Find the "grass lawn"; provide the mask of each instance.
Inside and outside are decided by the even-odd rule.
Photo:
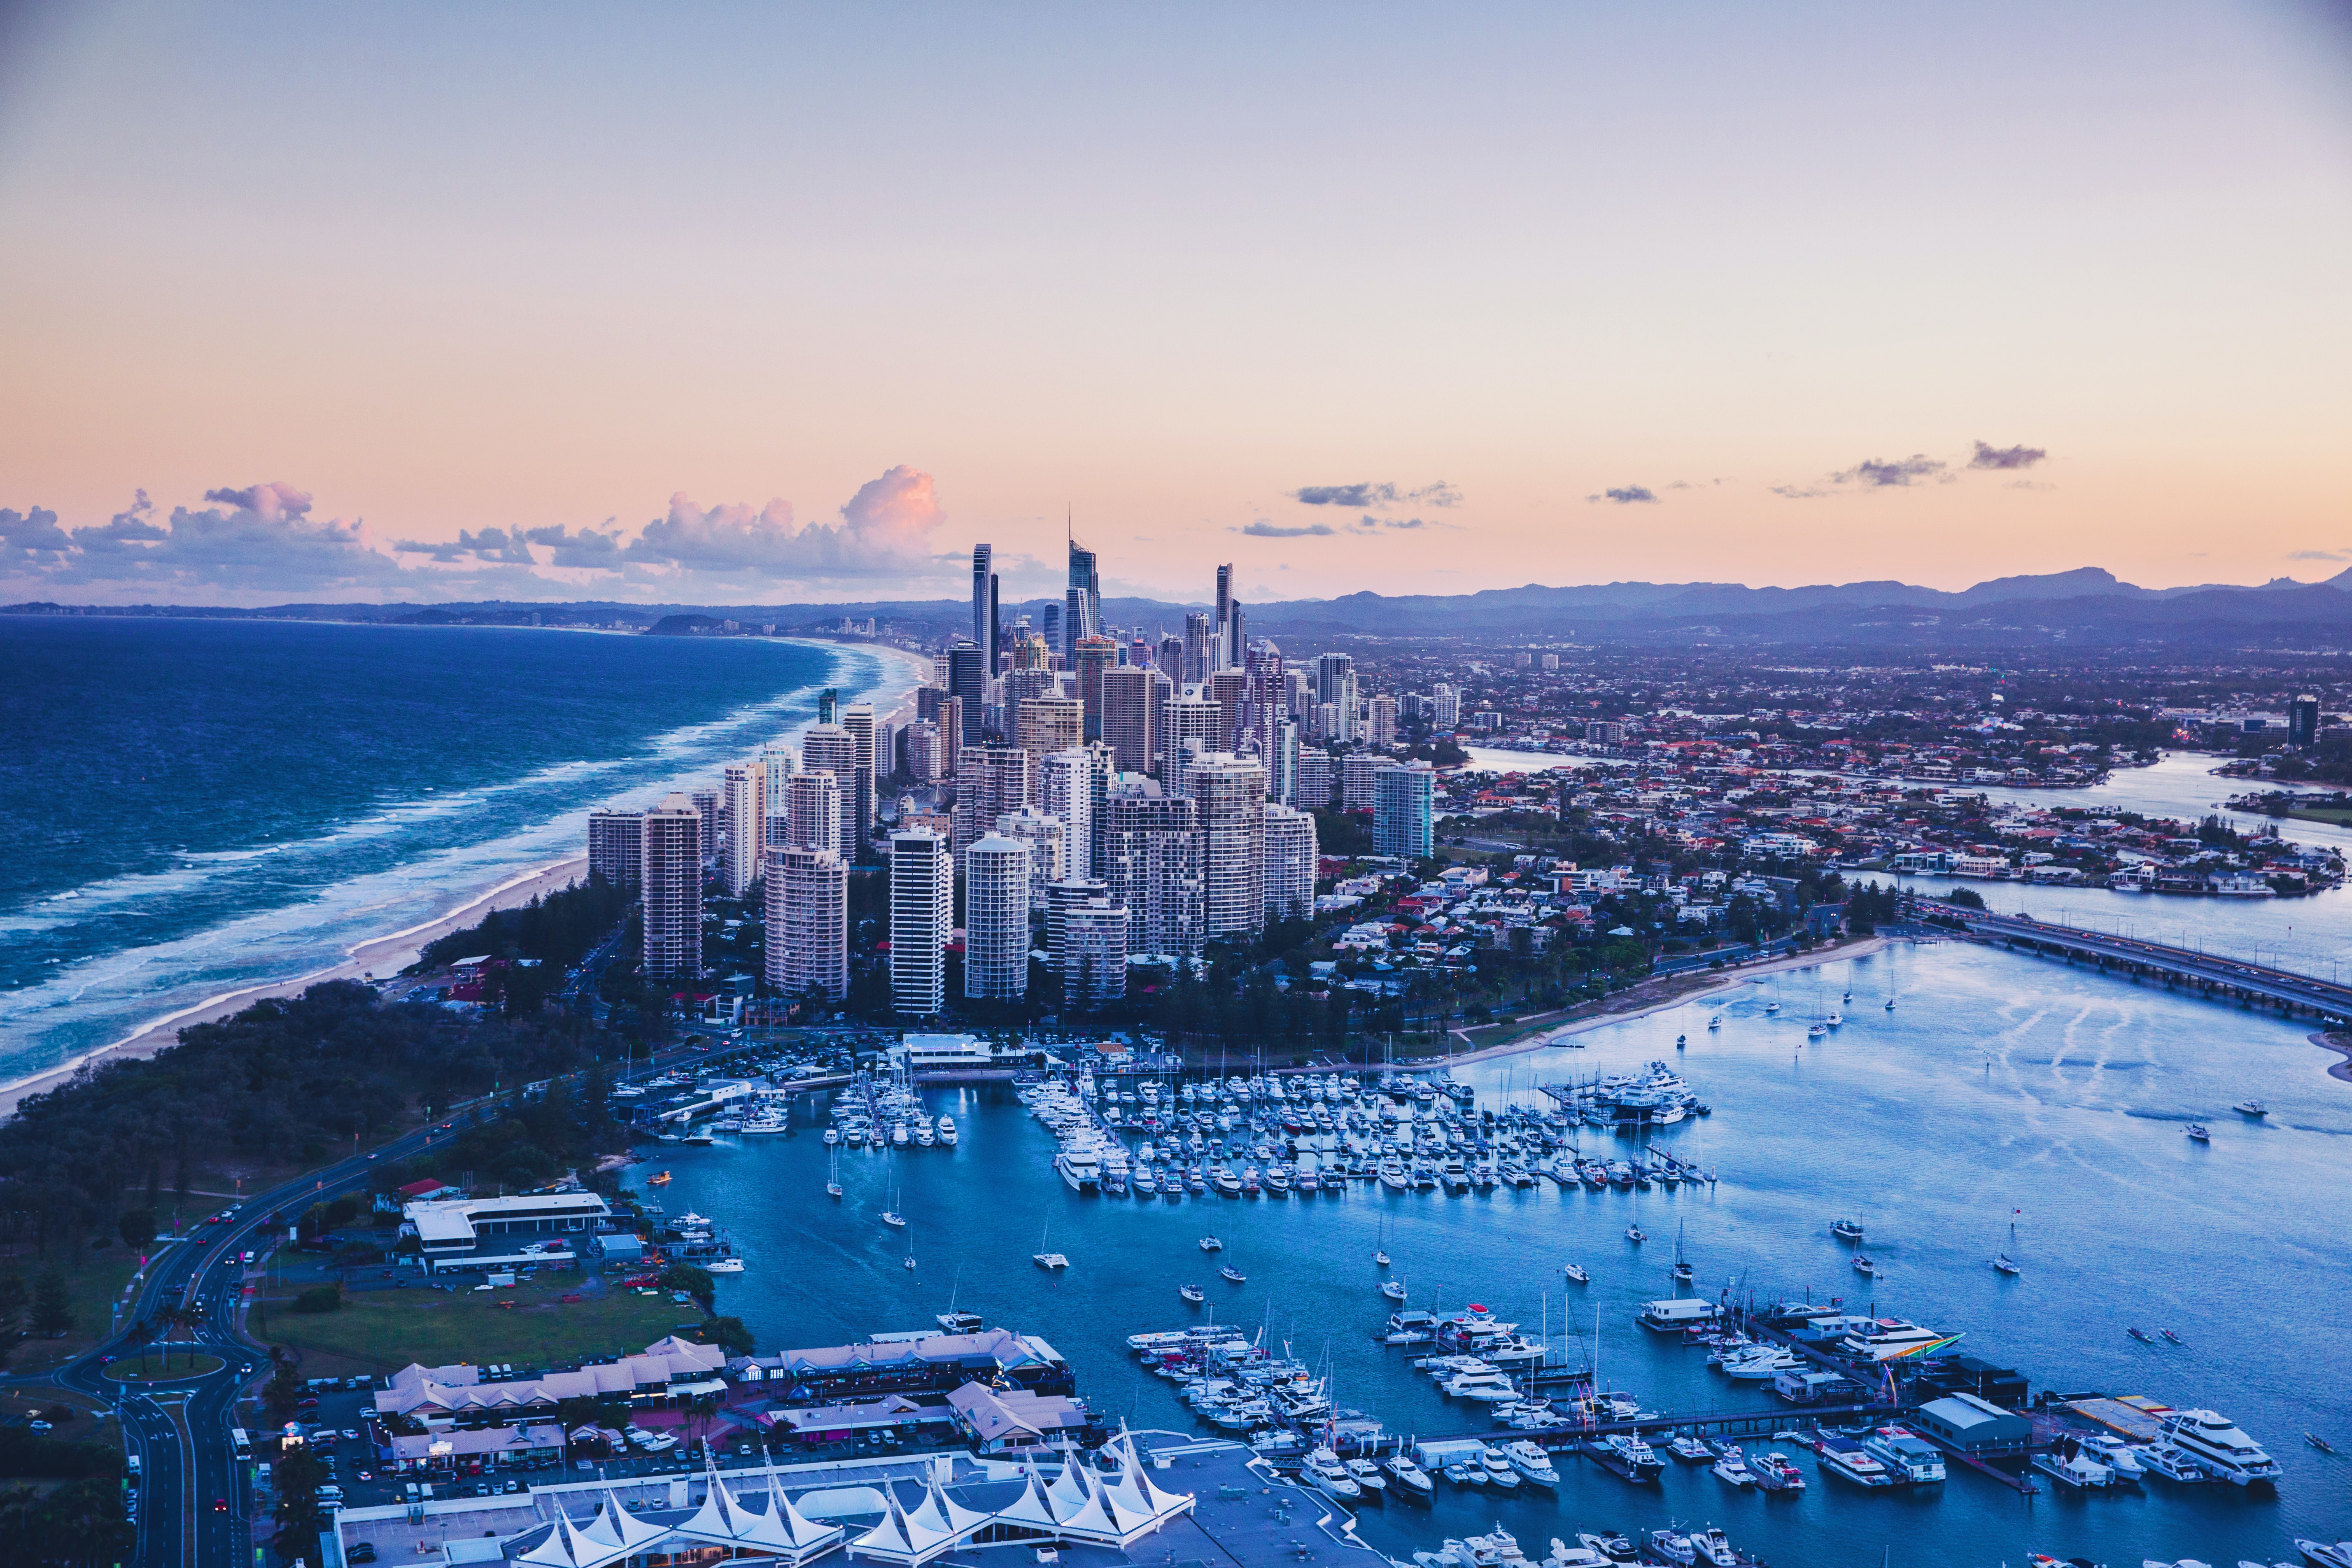
[[[666,1292],[651,1298],[617,1290],[589,1293],[580,1303],[562,1303],[559,1297],[581,1289],[579,1276],[558,1274],[545,1279],[482,1293],[462,1284],[456,1293],[423,1287],[352,1292],[336,1312],[304,1316],[290,1310],[291,1297],[267,1300],[266,1339],[301,1352],[306,1376],[391,1372],[413,1363],[429,1365],[505,1362],[530,1365],[636,1352],[652,1342],[700,1321],[697,1308],[672,1303]]]
[[[2340,808],[2309,808],[2290,810],[2286,815],[2293,819],[2314,821],[2340,826],[2352,822],[2352,807]]]

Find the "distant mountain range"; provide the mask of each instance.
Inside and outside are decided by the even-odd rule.
[[[1995,578],[1956,593],[1886,581],[1781,588],[1712,583],[1527,586],[1454,595],[1389,595],[1369,593],[1244,606],[1252,636],[1305,639],[1346,637],[1543,637],[1650,646],[1759,645],[1983,649],[2021,645],[2250,647],[2333,649],[2352,646],[2352,569],[2315,584],[2279,579],[2257,587],[2215,584],[2147,590],[2095,567],[2054,574]],[[169,606],[69,610],[55,605],[14,605],[0,613],[195,616],[416,623],[523,622],[535,615],[547,624],[619,622],[675,631],[723,620],[816,632],[869,617],[940,637],[969,626],[969,604],[961,599],[818,604],[722,605],[495,602],[431,605],[289,605],[255,609]],[[1181,632],[1185,616],[1206,605],[1117,597],[1103,605],[1108,625]],[[1050,601],[1042,598],[1003,606],[1006,620],[1026,611],[1036,620]]]

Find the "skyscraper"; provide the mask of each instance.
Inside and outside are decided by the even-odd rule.
[[[642,964],[646,976],[665,979],[695,978],[701,972],[701,818],[688,795],[672,793],[643,818],[643,853],[639,879],[643,916]]]
[[[1204,939],[1202,846],[1192,800],[1165,796],[1146,781],[1112,789],[1101,804],[1096,879],[1106,884],[1111,900],[1129,911],[1129,952],[1187,961],[1200,958]]]
[[[769,846],[786,842],[779,823],[783,812],[789,779],[798,771],[797,758],[792,748],[779,742],[763,748],[759,760],[762,772],[762,797],[769,820],[762,841]]]
[[[1370,701],[1369,743],[1376,748],[1393,748],[1397,742],[1397,701],[1392,696],[1376,695]]]
[[[958,865],[971,844],[992,832],[997,819],[1005,813],[1017,812],[1031,804],[1031,754],[1018,747],[992,744],[966,749],[961,754],[957,771],[952,848]]]
[[[1313,912],[1318,858],[1316,822],[1310,814],[1285,805],[1270,804],[1264,808],[1263,889],[1265,917],[1268,921],[1306,918]]]
[[[1428,858],[1434,851],[1433,832],[1434,772],[1427,763],[1417,761],[1401,766],[1391,765],[1375,774],[1374,839],[1376,852],[1416,860]]]
[[[1075,668],[1079,639],[1099,633],[1100,587],[1096,553],[1076,543],[1074,538],[1068,542],[1068,568],[1066,598],[1065,649],[1068,664]]]
[[[1281,651],[1271,640],[1261,638],[1249,645],[1244,663],[1244,686],[1238,731],[1255,739],[1261,760],[1270,757],[1275,744],[1275,727],[1286,717],[1287,688]]]
[[[1081,744],[1084,739],[1084,709],[1078,700],[1051,696],[1023,698],[1017,707],[1014,731],[1018,745],[1036,759]]]
[[[971,641],[992,656],[996,646],[993,628],[990,623],[993,596],[992,548],[988,542],[974,544],[971,558]]]
[[[2293,698],[2289,707],[2288,744],[2295,749],[2305,749],[2315,743],[2318,735],[2321,709],[2319,700],[2315,695],[2302,694]]]
[[[1228,563],[1215,568],[1214,637],[1207,666],[1208,674],[1226,668],[1228,663],[1226,654],[1229,639],[1229,626],[1233,605],[1232,586],[1233,566]]]
[[[1181,685],[1188,679],[1185,673],[1185,640],[1176,634],[1166,634],[1160,638],[1156,648],[1155,666],[1173,685]]]
[[[975,999],[1012,1000],[1025,995],[1029,943],[1030,848],[1024,840],[992,833],[971,843],[964,852],[965,894],[964,995]]]
[[[1079,638],[1073,648],[1077,696],[1084,705],[1085,738],[1089,741],[1101,740],[1102,674],[1116,663],[1117,645],[1112,639],[1096,635]]]
[[[833,773],[818,771],[793,774],[786,782],[780,816],[772,816],[772,822],[782,824],[775,844],[842,853],[844,843],[841,783]]]
[[[948,649],[950,691],[961,706],[962,744],[977,744],[982,740],[989,675],[982,648],[971,640],[960,638]]]
[[[1223,750],[1216,740],[1222,713],[1218,703],[1205,697],[1196,686],[1169,700],[1165,706],[1166,735],[1161,750],[1163,780],[1171,795],[1189,797],[1186,774],[1192,754]]]
[[[1046,950],[1056,971],[1061,970],[1064,935],[1064,921],[1067,911],[1093,901],[1109,902],[1108,885],[1099,880],[1082,879],[1066,879],[1049,885],[1045,908]]]
[[[1048,755],[1041,760],[1039,799],[1044,811],[1062,823],[1065,837],[1063,862],[1064,877],[1083,879],[1091,875],[1094,830],[1094,763],[1087,752],[1073,748]]]
[[[890,974],[893,1008],[902,1016],[929,1016],[940,1014],[945,1006],[945,953],[953,918],[953,865],[948,839],[926,828],[895,831],[890,837]]]
[[[1439,731],[1450,732],[1457,728],[1460,721],[1460,693],[1454,686],[1441,682],[1434,685],[1432,692],[1434,725]]]
[[[1249,691],[1249,676],[1236,660],[1234,665],[1213,673],[1203,693],[1217,703],[1219,714],[1215,750],[1231,751],[1236,746],[1241,731],[1243,715]]]
[[[1211,656],[1213,631],[1209,615],[1201,611],[1187,614],[1183,637],[1183,660],[1181,672],[1172,677],[1178,686],[1197,685],[1207,679]]]
[[[797,997],[814,988],[830,1002],[846,997],[848,975],[846,946],[847,866],[833,848],[787,845],[768,849],[765,856],[765,980],[772,992]]]
[[[1376,803],[1375,778],[1381,770],[1397,766],[1392,759],[1370,752],[1350,752],[1341,759],[1341,803],[1343,809],[1352,811],[1372,809]]]
[[[1300,752],[1298,727],[1295,721],[1284,718],[1275,725],[1274,744],[1263,758],[1268,773],[1268,798],[1285,805],[1297,805],[1297,769]]]
[[[729,764],[724,770],[724,806],[728,829],[720,856],[722,875],[730,898],[744,899],[760,874],[765,826],[764,768],[757,763]]]
[[[919,720],[906,730],[907,772],[919,782],[934,782],[946,774],[947,770],[942,762],[940,727],[937,723]]]
[[[698,790],[689,793],[690,803],[700,818],[699,855],[705,863],[715,862],[719,853],[719,825],[721,818],[721,795],[716,790]]]
[[[1222,752],[1193,759],[1187,776],[1202,838],[1205,932],[1209,939],[1245,936],[1263,929],[1263,820],[1265,774],[1255,762]]]
[[[644,812],[600,809],[590,814],[588,845],[590,877],[601,877],[608,886],[634,890],[639,886],[643,847]]]
[[[860,703],[843,709],[840,722],[855,742],[854,779],[848,782],[855,794],[845,787],[843,804],[845,814],[854,824],[854,849],[844,857],[855,862],[864,854],[874,823],[876,805],[876,773],[877,757],[876,714],[870,703]]]
[[[803,767],[807,773],[829,773],[838,784],[839,823],[836,847],[845,862],[856,861],[860,841],[853,811],[858,773],[857,739],[845,728],[837,724],[817,724],[803,732]]]
[[[1292,804],[1309,810],[1328,809],[1335,803],[1337,769],[1330,754],[1320,747],[1301,748],[1297,757]]]
[[[1139,773],[1149,772],[1154,752],[1153,714],[1155,684],[1161,679],[1156,669],[1147,666],[1126,666],[1101,672],[1101,724],[1099,739],[1112,749],[1119,771]]]
[[[1345,653],[1324,653],[1315,660],[1315,700],[1318,704],[1327,703],[1337,705],[1341,702],[1345,683],[1352,672],[1352,658]]]

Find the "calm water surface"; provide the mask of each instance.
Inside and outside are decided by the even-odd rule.
[[[1493,1498],[1442,1487],[1436,1506],[1367,1508],[1363,1533],[1394,1554],[1505,1521],[1532,1548],[1578,1529],[1715,1523],[1777,1563],[1839,1564],[2021,1562],[2030,1549],[2132,1563],[2145,1556],[2283,1559],[2289,1536],[2352,1530],[2352,1466],[2305,1447],[2305,1429],[2349,1439],[2346,1194],[2352,1194],[2352,1088],[2324,1074],[2333,1057],[2276,1020],[1963,945],[1900,949],[1742,985],[1735,994],[1582,1036],[1584,1045],[1465,1068],[1485,1097],[1529,1095],[1534,1084],[1672,1059],[1715,1110],[1657,1137],[1719,1172],[1717,1186],[1638,1194],[1645,1248],[1623,1240],[1636,1195],[1553,1187],[1456,1197],[1351,1188],[1344,1198],[1161,1201],[1078,1197],[1050,1173],[1051,1137],[1000,1087],[931,1093],[965,1131],[959,1149],[841,1154],[845,1201],[825,1199],[827,1152],[814,1133],[668,1152],[667,1207],[714,1214],[751,1259],[751,1273],[720,1280],[720,1310],[742,1314],[765,1350],[925,1325],[950,1302],[1048,1340],[1072,1360],[1095,1405],[1144,1425],[1191,1426],[1170,1384],[1139,1373],[1123,1336],[1193,1321],[1175,1288],[1202,1282],[1214,1311],[1334,1370],[1339,1400],[1424,1436],[1469,1430],[1474,1418],[1370,1336],[1388,1313],[1370,1254],[1383,1243],[1419,1306],[1481,1300],[1580,1357],[1598,1352],[1606,1380],[1666,1412],[1770,1405],[1632,1323],[1640,1302],[1669,1294],[1673,1238],[1681,1230],[1704,1288],[1847,1300],[1965,1334],[1966,1350],[2028,1373],[2035,1388],[2145,1394],[2179,1407],[2209,1405],[2240,1419],[2288,1471],[2274,1498],[2215,1485],[2108,1498],[2021,1497],[1962,1471],[1940,1488],[1872,1496],[1819,1479],[1797,1500],[1734,1494],[1704,1470],[1671,1466],[1660,1491],[1637,1492],[1585,1462],[1564,1463],[1559,1494]],[[1842,1213],[1862,1217],[1885,1279],[1860,1282],[1825,1227]],[[2024,1278],[2005,1279],[1988,1266],[2015,1210]],[[1248,1284],[1220,1281],[1195,1243],[1215,1232]],[[1803,1031],[1850,986],[1846,1026],[1818,1046]],[[2273,1107],[2266,1123],[2245,1122],[2228,1107],[2251,1093]],[[2187,1346],[2137,1344],[2128,1326],[2176,1329]],[[1073,1265],[1049,1277],[1028,1262],[1045,1239]],[[910,1237],[878,1223],[892,1201],[912,1218]],[[1591,1269],[1590,1287],[1568,1286],[1559,1268],[1572,1259]],[[2212,1125],[2210,1147],[2183,1135],[2192,1118]]]

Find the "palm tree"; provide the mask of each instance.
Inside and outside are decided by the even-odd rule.
[[[165,1315],[172,1326],[190,1331],[192,1337],[188,1352],[188,1365],[192,1371],[195,1350],[192,1332],[205,1321],[205,1314],[191,1301],[184,1300],[167,1310]],[[168,1370],[168,1348],[166,1353],[166,1370]]]

